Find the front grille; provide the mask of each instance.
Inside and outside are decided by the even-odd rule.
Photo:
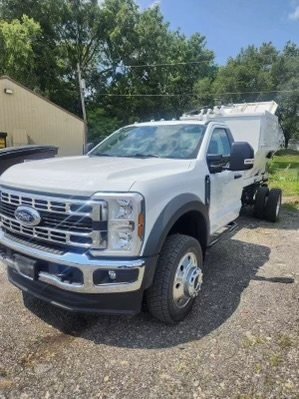
[[[31,242],[32,241],[29,242],[25,239],[20,238],[17,236],[6,233],[5,236],[11,240],[19,244],[24,245],[28,247],[29,246],[32,248],[42,251],[47,252],[58,255],[62,255],[61,256],[65,254],[64,250],[60,248],[56,248],[51,245],[52,246],[50,246],[43,244]]]
[[[92,201],[87,198],[84,199],[46,196],[42,194],[29,193],[6,189],[2,188],[0,196],[0,206],[1,226],[4,231],[17,236],[23,236],[32,241],[38,241],[51,243],[59,245],[83,248],[94,248],[103,249],[106,247],[107,225],[107,206],[105,201]],[[15,218],[15,211],[20,205],[29,207],[38,211],[41,217],[41,221],[37,226],[27,227]]]
[[[44,227],[53,228],[57,228],[68,231],[70,229],[80,232],[90,232],[92,229],[92,220],[90,217],[78,216],[70,215],[66,218],[64,214],[53,212],[50,214],[45,211],[39,211],[42,220],[39,226]],[[8,218],[15,218],[15,212],[18,206],[13,204],[7,203],[1,200],[0,207],[0,211],[2,215]]]

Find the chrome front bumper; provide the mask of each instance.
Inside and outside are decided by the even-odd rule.
[[[99,259],[90,257],[86,254],[77,254],[69,252],[63,254],[47,252],[31,245],[26,245],[26,242],[22,243],[9,238],[0,229],[0,244],[7,249],[35,260],[40,260],[54,264],[77,268],[82,272],[83,278],[83,283],[70,283],[66,281],[62,281],[58,276],[44,272],[39,272],[37,281],[43,282],[61,289],[75,293],[94,294],[126,293],[136,291],[140,289],[142,285],[145,271],[145,259],[128,260],[124,259],[114,260],[106,260],[103,258]],[[93,275],[96,270],[119,271],[125,271],[138,270],[138,276],[136,280],[131,282],[114,282],[96,285],[94,283]],[[12,255],[1,253],[0,258],[4,264],[11,268],[24,277],[31,280],[31,278],[21,273],[17,263]]]

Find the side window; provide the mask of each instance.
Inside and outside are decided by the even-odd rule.
[[[231,143],[229,139],[228,135],[225,129],[221,128],[217,128],[213,131],[210,143],[208,149],[208,155],[222,155],[225,157],[229,157],[231,152]]]

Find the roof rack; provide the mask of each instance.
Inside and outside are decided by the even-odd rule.
[[[277,103],[273,101],[269,102],[258,102],[252,103],[232,104],[226,105],[216,106],[212,108],[205,107],[200,110],[194,110],[187,113],[183,114],[180,120],[191,120],[208,121],[216,118],[223,117],[247,115],[264,114],[268,112],[274,115],[278,107]]]

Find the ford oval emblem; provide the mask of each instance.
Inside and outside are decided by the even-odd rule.
[[[20,222],[22,226],[23,225],[29,227],[37,226],[41,221],[41,217],[38,211],[30,207],[26,206],[19,206],[15,211],[15,216],[16,220]]]

